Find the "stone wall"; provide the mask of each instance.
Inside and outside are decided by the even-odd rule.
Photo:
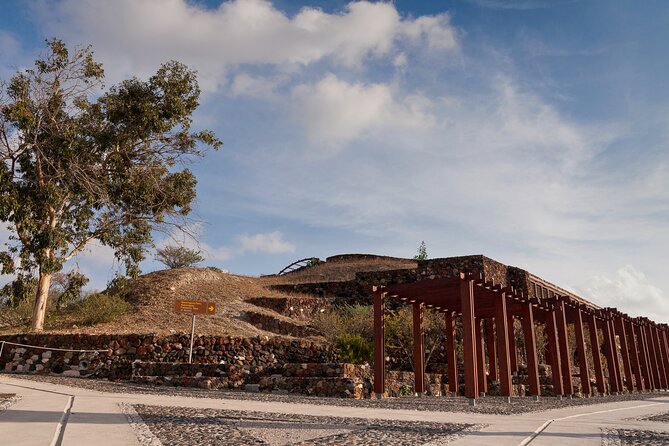
[[[332,309],[334,300],[330,298],[315,298],[307,297],[292,296],[288,297],[254,297],[247,300],[251,304],[272,310],[287,317],[300,320],[311,319],[314,315],[323,311],[328,311]]]
[[[300,363],[277,366],[258,374],[245,373],[243,368],[233,365],[195,364],[174,364],[136,361],[133,365],[132,382],[149,383],[160,385],[194,387],[213,389],[234,389],[258,392],[289,393],[324,397],[359,398],[369,398],[373,396],[373,370],[367,365],[359,365],[340,363]],[[389,371],[386,378],[387,396],[395,397],[413,395],[414,376],[412,372]],[[448,392],[448,386],[442,379],[442,374],[426,374],[426,394],[431,395],[442,395]]]
[[[252,311],[246,311],[241,313],[240,318],[263,330],[282,335],[288,335],[296,337],[300,337],[321,336],[322,334],[314,327],[307,325],[302,325],[289,320],[285,320],[268,314]]]
[[[182,363],[187,362],[189,350],[189,336],[184,334],[161,337],[150,335],[86,335],[82,334],[60,335],[27,334],[23,335],[0,336],[0,341],[43,346],[48,349],[20,347],[6,344],[0,357],[0,369],[9,372],[66,374],[73,376],[94,374],[98,376],[114,379],[128,379],[132,372],[132,362],[136,360],[153,362]],[[199,364],[234,365],[242,368],[248,373],[258,374],[265,370],[288,363],[317,362],[331,362],[337,358],[333,348],[305,340],[268,337],[239,338],[233,337],[199,336],[194,340],[193,361]],[[49,350],[48,347],[81,350],[105,350],[100,353],[83,353]]]

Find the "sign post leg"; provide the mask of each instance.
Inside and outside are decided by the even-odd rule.
[[[193,314],[192,317],[192,321],[191,334],[190,341],[189,360],[189,364],[192,364],[193,346],[194,339],[195,321],[195,314]]]

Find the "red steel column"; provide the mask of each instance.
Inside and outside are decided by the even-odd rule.
[[[635,386],[635,391],[643,391],[645,388],[641,371],[641,365],[639,355],[639,349],[634,332],[632,323],[629,319],[623,322],[626,334],[627,343],[629,350],[631,361],[631,365],[634,376]]]
[[[620,359],[618,350],[618,346],[616,338],[616,334],[614,325],[613,314],[611,314],[608,322],[611,335],[613,352],[614,352],[614,365],[616,368],[616,376],[619,390],[621,393],[624,389],[622,367],[620,363]]]
[[[464,362],[465,384],[465,395],[472,400],[478,398],[477,366],[476,363],[476,339],[474,317],[474,282],[470,279],[465,280],[464,275],[461,274],[460,287],[461,309],[462,315],[463,337]]]
[[[530,394],[538,396],[540,395],[540,385],[538,367],[538,361],[533,313],[531,302],[522,303],[522,325],[526,350],[528,377],[528,382],[530,389]]]
[[[374,391],[378,398],[385,394],[385,353],[384,330],[384,305],[383,301],[386,293],[378,292],[374,287]]]
[[[615,331],[619,338],[621,346],[621,353],[623,362],[625,377],[625,383],[627,388],[630,392],[634,392],[634,386],[631,367],[630,357],[629,353],[630,349],[626,333],[624,327],[624,322],[621,315],[616,315],[614,319],[614,325]]]
[[[661,385],[659,373],[658,359],[656,355],[654,344],[651,334],[651,327],[646,323],[643,326],[642,325],[646,341],[648,354],[649,354],[650,368],[653,380],[654,385],[653,389],[657,390],[661,388]]]
[[[587,361],[586,345],[584,339],[582,315],[580,307],[577,307],[574,313],[575,317],[575,323],[574,325],[576,337],[576,342],[579,360],[579,368],[582,392],[589,396],[591,392],[589,372]]]
[[[477,360],[478,382],[479,392],[486,393],[488,392],[487,385],[484,340],[482,332],[483,319],[477,318],[475,320],[476,325],[477,349]]]
[[[425,392],[425,385],[424,380],[425,376],[424,351],[423,320],[423,303],[419,302],[412,303],[413,315],[413,328],[414,372],[414,392],[421,395]]]
[[[560,350],[558,343],[556,315],[556,311],[554,307],[546,314],[546,327],[547,341],[549,345],[549,351],[552,379],[554,390],[555,396],[564,395],[564,389],[561,369]]]
[[[557,302],[556,325],[558,336],[559,347],[561,356],[560,357],[561,369],[563,382],[564,394],[569,395],[573,395],[573,391],[571,359],[571,353],[569,348],[568,333],[566,317],[566,310],[564,301],[561,299]]]
[[[667,384],[669,385],[669,347],[667,344],[667,337],[666,332],[662,329],[658,329],[658,335],[661,353],[664,360],[665,370],[665,374],[668,374],[667,378],[668,380]]]
[[[508,320],[506,304],[506,294],[503,292],[496,292],[494,295],[495,309],[495,322],[497,338],[497,347],[499,358],[500,395],[505,396],[512,396],[512,381],[510,363],[509,341],[508,340],[509,330],[507,324]]]
[[[518,371],[518,352],[516,343],[514,318],[512,314],[508,314],[508,323],[509,339],[509,346],[510,366],[512,374]]]
[[[494,326],[494,319],[486,319],[486,343],[488,351],[488,356],[489,376],[492,381],[498,381],[497,366],[497,352],[495,339]]]
[[[633,326],[634,328],[639,349],[639,354],[641,362],[642,370],[642,374],[645,385],[645,390],[650,390],[654,389],[652,374],[650,370],[650,363],[647,351],[647,348],[643,331],[643,328],[638,320]]]
[[[608,319],[604,319],[601,323],[604,335],[605,355],[606,357],[609,376],[609,384],[611,392],[619,392],[618,380],[615,363],[617,355],[615,355],[615,350],[613,349],[613,345],[611,329]],[[608,315],[604,316],[608,318]]]
[[[457,395],[458,391],[457,355],[455,337],[456,328],[455,324],[454,311],[449,310],[445,313],[446,343],[446,349],[448,364],[447,363],[449,386],[449,391]]]
[[[589,315],[588,320],[588,324],[591,349],[593,357],[593,361],[598,391],[603,396],[606,392],[603,371],[601,361],[601,345],[598,336],[596,318],[595,313]]]
[[[660,376],[661,387],[664,389],[667,389],[667,377],[665,367],[665,359],[662,354],[659,336],[659,331],[656,325],[651,325],[651,333],[653,337],[656,352],[656,356],[658,359],[658,373]]]

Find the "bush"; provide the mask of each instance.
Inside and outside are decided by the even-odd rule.
[[[336,344],[340,361],[345,363],[360,364],[371,363],[373,358],[373,348],[370,342],[358,334],[345,334],[338,339]]]
[[[79,322],[83,325],[93,325],[106,322],[109,322],[130,311],[131,305],[126,301],[120,297],[115,295],[110,296],[103,293],[98,293],[90,296],[80,302],[76,305],[74,310],[79,319]]]
[[[339,339],[349,334],[357,334],[371,342],[373,339],[373,307],[361,305],[346,305],[332,311],[321,313],[316,316],[312,323],[325,336],[328,341],[336,344]]]

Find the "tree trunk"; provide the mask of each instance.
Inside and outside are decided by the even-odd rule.
[[[32,319],[32,330],[39,331],[43,330],[47,302],[52,276],[51,272],[47,274],[40,272],[38,285]]]

